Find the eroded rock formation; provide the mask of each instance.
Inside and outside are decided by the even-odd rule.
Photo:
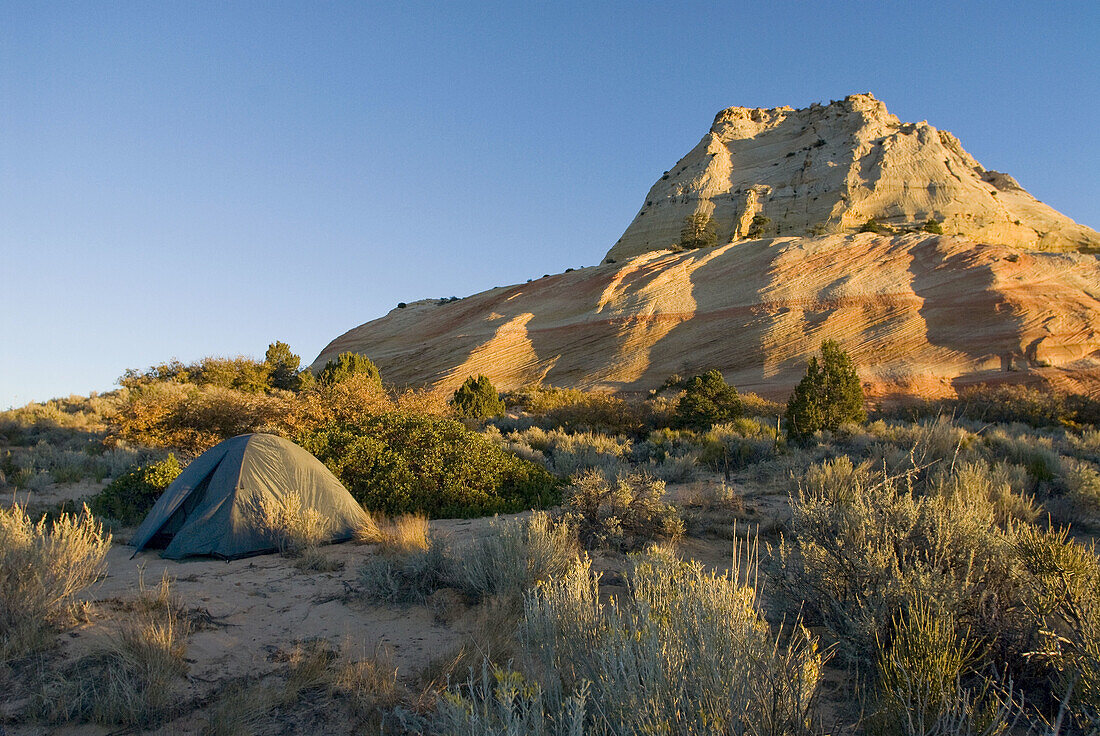
[[[721,111],[700,143],[654,184],[634,220],[606,257],[616,260],[676,246],[685,217],[701,211],[714,217],[720,244],[745,239],[754,215],[770,219],[764,234],[781,236],[852,232],[871,219],[898,229],[917,229],[930,218],[938,220],[945,234],[960,234],[972,240],[1038,250],[1072,250],[1100,248],[1100,234],[1069,219],[1025,192],[1010,175],[985,169],[963,149],[957,138],[926,123],[902,123],[869,93],[797,110],[787,107],[768,109],[734,107]]]

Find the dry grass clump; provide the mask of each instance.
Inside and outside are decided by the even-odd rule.
[[[105,556],[111,545],[111,536],[86,508],[79,514],[63,513],[48,524],[45,517],[34,523],[27,514],[25,505],[15,504],[0,510],[0,662],[48,645],[50,631],[68,612],[77,594],[105,573]]]
[[[34,699],[37,712],[52,723],[93,722],[106,725],[149,726],[162,721],[171,714],[176,697],[174,684],[186,671],[185,653],[190,627],[165,580],[155,594],[145,597],[136,620],[124,625],[121,630],[93,652],[48,676]]]
[[[728,574],[708,573],[697,563],[684,563],[666,554],[650,554],[637,559],[629,575],[630,596],[601,604],[598,579],[582,561],[566,574],[533,590],[526,596],[514,671],[488,667],[442,697],[430,719],[431,731],[442,734],[535,734],[722,733],[791,734],[813,733],[813,706],[823,659],[813,637],[800,626],[777,639],[760,616],[755,588],[740,581],[755,578],[751,558]]]
[[[588,549],[605,548],[626,551],[640,550],[649,543],[674,540],[684,533],[684,524],[675,508],[662,500],[665,488],[664,482],[644,474],[620,475],[612,481],[600,473],[590,470],[577,475],[563,493],[561,520],[574,529],[583,546]]]
[[[427,517],[422,514],[407,514],[391,519],[367,513],[362,524],[355,532],[355,539],[358,543],[377,545],[383,554],[404,554],[416,551],[426,551],[431,546],[430,527]]]
[[[211,709],[201,730],[203,736],[235,736],[265,732],[282,732],[291,716],[310,712],[310,723],[325,733],[324,724],[339,724],[343,729],[350,726],[365,728],[367,732],[378,733],[386,714],[406,697],[405,689],[397,682],[397,670],[389,650],[379,649],[368,655],[356,655],[347,643],[337,651],[325,640],[314,640],[299,643],[281,657],[286,666],[272,678],[265,681],[239,683],[225,691]]]
[[[266,536],[274,548],[286,556],[301,557],[308,551],[315,549],[331,536],[331,524],[323,514],[315,509],[304,506],[300,495],[292,492],[280,497],[258,494],[248,501],[245,507],[252,523]]]

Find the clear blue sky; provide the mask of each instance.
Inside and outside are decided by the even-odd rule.
[[[704,135],[716,110],[732,105],[796,107],[870,90],[904,121],[923,120],[955,133],[984,166],[1011,173],[1032,193],[1085,225],[1100,227],[1100,3],[882,2],[597,3],[258,2],[2,3],[0,17],[0,408],[54,396],[110,389],[123,370],[177,357],[188,362],[204,355],[262,354],[271,340],[286,340],[308,363],[330,339],[406,300],[466,294],[598,261],[634,215],[651,183]]]

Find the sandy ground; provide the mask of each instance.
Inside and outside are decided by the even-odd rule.
[[[401,679],[411,685],[432,662],[452,655],[460,645],[471,616],[455,615],[442,617],[429,605],[402,607],[368,605],[357,595],[359,570],[375,548],[349,543],[326,547],[323,554],[341,568],[332,572],[304,572],[280,555],[267,555],[229,562],[206,559],[175,561],[162,559],[154,550],[133,554],[132,548],[118,543],[107,554],[108,575],[84,593],[84,620],[60,636],[61,647],[46,658],[48,667],[76,659],[119,628],[143,590],[155,587],[166,575],[196,625],[187,646],[188,673],[177,694],[183,715],[153,733],[176,734],[197,732],[204,721],[203,708],[231,683],[259,680],[285,670],[286,654],[298,644],[317,639],[367,655],[381,647],[391,653]],[[732,518],[727,510],[712,519],[714,528],[681,541],[680,554],[720,569],[729,569],[733,551]],[[746,507],[735,514],[744,530],[759,524],[765,532],[781,515],[786,493],[763,495],[745,489]],[[491,532],[492,518],[468,520],[440,520],[432,522],[432,531],[458,546]],[[622,593],[623,554],[601,553],[593,556],[593,567],[603,572],[606,593]],[[95,726],[64,727],[0,724],[0,734],[105,734],[113,731]],[[691,499],[717,478],[669,488],[671,499]],[[43,504],[70,493],[47,490],[30,501]],[[116,540],[126,540],[130,529],[117,532]]]

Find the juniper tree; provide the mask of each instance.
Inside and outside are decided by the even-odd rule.
[[[300,363],[300,357],[291,352],[289,345],[280,341],[270,344],[265,355],[264,363],[269,372],[271,386],[275,388],[286,390],[295,390],[299,388],[298,370]]]
[[[674,415],[674,422],[677,426],[705,430],[716,424],[738,418],[742,412],[742,402],[735,388],[726,383],[721,373],[715,368],[703,374],[695,376],[687,382],[684,394],[679,398]]]
[[[680,246],[687,249],[710,247],[717,245],[717,237],[716,226],[712,218],[706,213],[698,212],[685,218],[680,235]]]
[[[835,431],[844,422],[862,423],[866,419],[862,386],[853,361],[837,342],[827,339],[821,346],[821,360],[815,356],[811,357],[804,377],[795,389],[787,403],[786,420],[788,437],[794,440],[804,439],[821,430]]]
[[[329,360],[317,376],[317,383],[323,386],[327,386],[339,383],[354,375],[364,374],[368,376],[374,381],[380,384],[381,380],[380,373],[376,365],[366,356],[352,352],[346,352],[338,355],[337,359]]]
[[[504,414],[505,406],[498,393],[487,376],[469,376],[462,386],[453,393],[452,404],[461,416],[476,419],[483,419]]]

